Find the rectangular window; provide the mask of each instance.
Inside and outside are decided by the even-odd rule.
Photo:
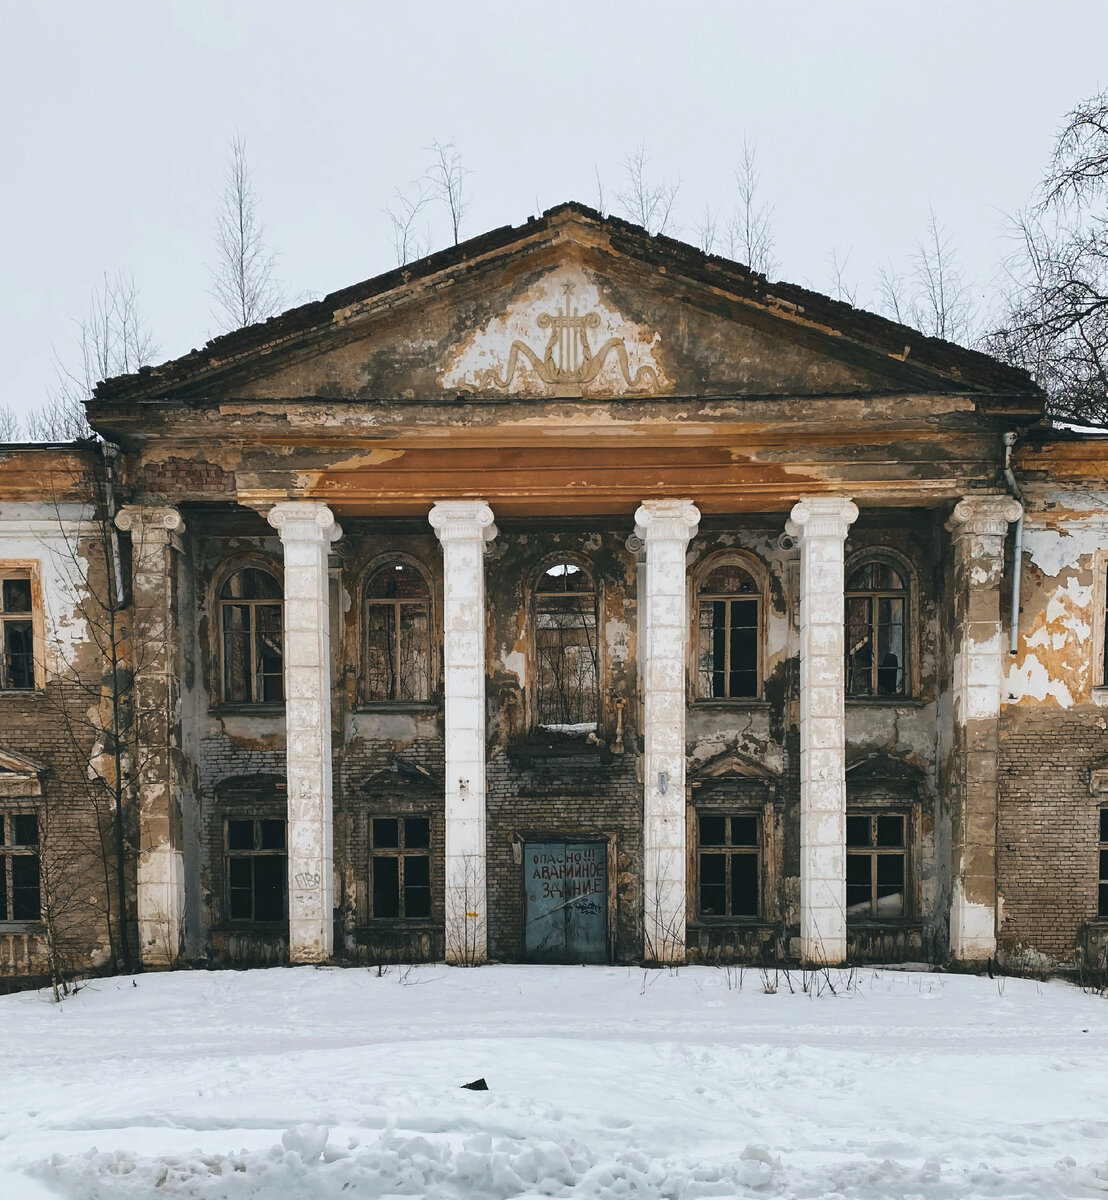
[[[371,867],[371,919],[425,919],[431,916],[430,844],[430,820],[426,817],[371,817],[369,822]]]
[[[1098,855],[1099,861],[1098,884],[1098,916],[1102,918],[1108,918],[1108,808],[1102,808],[1099,813],[1099,842]]]
[[[759,819],[754,815],[700,811],[697,815],[697,862],[698,916],[702,918],[757,918],[760,913],[761,871],[761,849]]]
[[[225,822],[225,840],[227,875],[227,915],[229,920],[239,922],[281,922],[287,918],[287,877],[286,822],[284,818],[227,818]]]
[[[846,821],[846,914],[849,919],[894,919],[906,916],[906,816],[902,813],[848,814]]]
[[[0,814],[0,922],[33,922],[40,920],[41,908],[38,821],[35,814]]]
[[[698,640],[698,659],[701,675],[699,693],[703,698],[754,698],[758,693],[759,598],[701,600],[699,607]]]
[[[0,580],[0,622],[3,639],[3,661],[0,667],[0,690],[33,690],[35,686],[34,655],[34,629],[30,572],[6,573]]]

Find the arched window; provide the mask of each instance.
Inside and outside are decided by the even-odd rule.
[[[904,695],[907,690],[907,646],[909,589],[905,572],[884,559],[873,558],[851,567],[846,580],[846,690],[848,695],[860,697],[871,696]]]
[[[391,561],[373,571],[366,582],[364,594],[364,698],[371,702],[417,702],[429,700],[431,691],[430,595],[427,583],[421,572],[408,562]]]
[[[599,659],[597,636],[596,591],[592,577],[583,567],[563,560],[548,567],[538,579],[534,597],[535,640],[534,711],[536,724],[544,728],[568,732],[596,729],[598,719]]]
[[[697,696],[701,699],[757,698],[760,692],[761,590],[752,573],[736,562],[726,562],[715,567],[701,578],[697,596]]]
[[[250,565],[236,571],[227,578],[219,593],[222,669],[222,699],[227,703],[254,704],[283,702],[282,585],[273,573]]]

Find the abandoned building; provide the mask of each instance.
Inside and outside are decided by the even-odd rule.
[[[996,361],[571,204],[222,337],[174,362],[101,383],[87,408],[98,442],[3,448],[0,464],[0,969],[8,978],[39,976],[50,952],[80,971],[115,965],[416,961],[1070,962],[1108,945],[1108,442],[1044,422],[1042,394],[1027,376]]]

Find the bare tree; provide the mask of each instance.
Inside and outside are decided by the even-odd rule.
[[[402,266],[415,259],[421,258],[429,252],[430,238],[426,230],[419,232],[416,223],[418,218],[432,198],[429,180],[423,179],[415,181],[413,194],[406,194],[397,189],[392,203],[383,209],[390,222],[397,266]]]
[[[224,333],[261,321],[280,311],[285,298],[274,276],[276,256],[266,243],[263,226],[257,211],[257,199],[244,141],[236,132],[229,151],[225,182],[216,223],[216,264],[211,270],[212,294],[219,306],[215,314]]]
[[[673,180],[655,181],[650,178],[647,169],[648,158],[644,141],[624,160],[625,187],[615,195],[625,217],[647,230],[652,236],[677,233],[674,223],[674,206],[681,184],[680,176]]]
[[[774,255],[774,239],[772,227],[773,207],[761,198],[756,144],[745,137],[734,173],[737,195],[737,203],[727,230],[729,256],[768,276],[776,272],[779,265]]]
[[[447,210],[451,224],[453,244],[459,244],[461,226],[470,205],[470,200],[465,190],[465,177],[471,173],[463,164],[454,140],[443,143],[435,140],[426,148],[432,155],[432,162],[426,174],[433,196],[439,200]]]
[[[878,286],[879,306],[886,316],[916,328],[928,336],[965,344],[976,341],[977,309],[971,288],[952,238],[933,211],[930,207],[925,233],[917,242],[906,272],[897,272],[890,264],[879,269]]]
[[[1017,214],[1012,223],[1015,248],[1004,265],[1004,310],[985,342],[990,352],[1030,371],[1047,393],[1050,411],[1058,419],[1108,426],[1108,93],[1107,89],[1078,105],[1068,114],[1033,209]]]
[[[18,413],[8,405],[0,405],[0,442],[12,442],[21,440],[23,436],[23,428],[24,422]]]
[[[594,161],[594,174],[596,186],[596,208],[599,213],[604,214],[605,201],[604,200],[604,191],[597,164]]]
[[[85,415],[84,403],[100,380],[135,372],[152,361],[156,348],[139,310],[138,289],[133,277],[119,270],[114,276],[104,275],[101,285],[92,294],[87,315],[78,323],[77,362],[70,363],[55,352],[56,385],[49,391],[47,402],[27,415],[23,430],[30,440],[63,442],[92,436]]]
[[[709,203],[705,201],[703,212],[694,226],[696,243],[705,254],[714,254],[719,243],[718,218],[717,213],[713,211]]]
[[[851,251],[847,251],[846,255],[840,260],[837,249],[833,247],[827,259],[828,273],[831,285],[830,293],[835,299],[857,307],[857,287],[848,283],[846,279],[846,268],[849,262]]]

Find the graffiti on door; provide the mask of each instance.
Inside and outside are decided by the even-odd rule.
[[[528,959],[536,961],[596,963],[605,961],[607,956],[606,866],[606,845],[602,843],[547,842],[525,844],[523,860],[525,895],[525,948]]]

